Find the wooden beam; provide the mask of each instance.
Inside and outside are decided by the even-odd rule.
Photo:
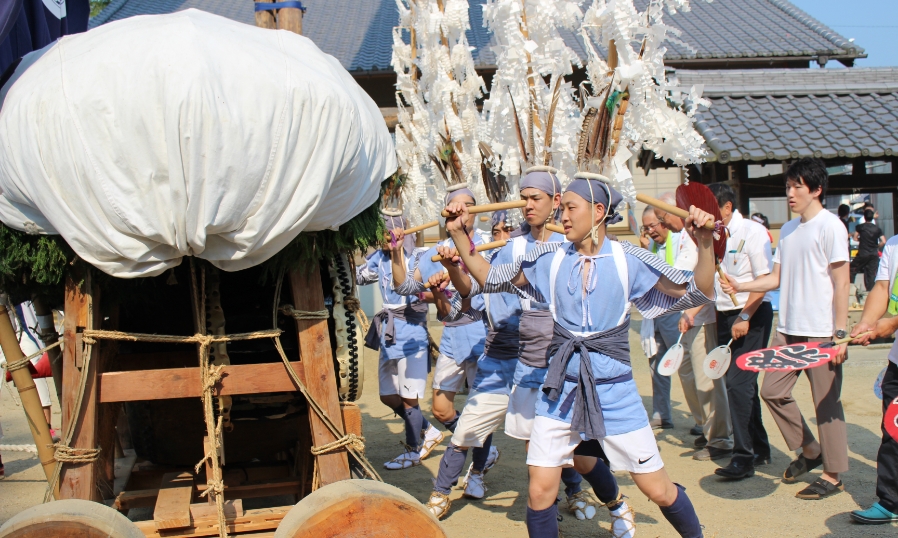
[[[118,372],[108,372],[101,375],[99,392],[100,402],[122,402],[201,397],[202,391],[200,367],[148,370],[138,370]],[[228,365],[224,367],[222,380],[215,386],[215,396],[242,394],[254,394],[278,392],[291,392],[297,390],[283,363],[267,363],[247,365]],[[302,362],[292,362],[291,366],[301,379],[305,380]]]
[[[262,531],[275,529],[292,506],[283,506],[272,508],[249,510],[242,516],[233,518],[226,518],[228,534],[232,535],[239,532]],[[193,520],[193,527],[183,529],[179,532],[161,531],[155,528],[153,521],[144,521],[134,523],[148,538],[172,538],[210,536],[215,536],[219,534],[217,517]]]
[[[224,495],[226,500],[255,498],[285,495],[294,495],[299,493],[301,488],[301,479],[288,477],[280,479],[275,479],[260,483],[250,483],[233,486],[226,486]],[[139,490],[125,491],[119,494],[114,501],[113,507],[121,512],[134,508],[154,506],[160,490],[153,488]],[[200,494],[205,488],[206,484],[195,484],[195,493]]]
[[[192,474],[185,472],[181,473],[168,473],[163,476],[155,505],[153,519],[156,530],[162,530],[183,528],[191,526],[191,503],[195,488]]]
[[[89,269],[84,275],[80,287],[72,277],[67,278],[65,296],[64,347],[63,360],[63,394],[62,411],[64,428],[74,428],[71,446],[77,448],[97,448],[99,443],[98,428],[98,406],[97,389],[101,344],[90,346],[91,359],[88,368],[82,372],[84,361],[82,355],[84,349],[81,334],[85,328],[99,328],[102,320],[99,310],[99,289],[93,286]],[[102,496],[97,486],[103,473],[101,468],[102,460],[91,463],[64,464],[60,480],[60,497],[64,499],[78,499],[102,501]],[[80,409],[74,409],[82,375],[86,376],[85,388]]]
[[[297,34],[302,35],[303,14],[303,10],[296,8],[282,8],[277,11],[276,17],[278,29],[283,29]]]
[[[199,520],[217,517],[217,508],[214,504],[202,503],[195,503],[190,505],[190,514],[193,520]],[[226,519],[234,519],[245,515],[242,499],[226,500],[223,506]]]
[[[300,351],[300,356],[306,376],[305,381],[311,397],[315,399],[338,429],[343,433],[343,424],[337,390],[327,319],[296,319]],[[315,312],[325,310],[322,284],[317,265],[315,269],[307,272],[293,271],[289,275],[294,306],[297,311]],[[350,477],[347,452],[342,451],[317,457],[321,487]],[[337,440],[315,413],[310,410],[309,417],[313,442],[317,447]]]

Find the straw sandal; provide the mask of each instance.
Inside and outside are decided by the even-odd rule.
[[[597,508],[601,503],[585,490],[581,490],[567,498],[567,510],[571,513],[579,520],[590,520],[594,518],[597,512]]]
[[[432,491],[431,495],[425,506],[438,520],[443,518],[448,512],[451,505],[451,501],[448,495],[436,491]]]
[[[614,538],[632,538],[635,534],[635,519],[636,513],[624,500],[623,494],[619,492],[617,499],[605,504],[609,511],[611,519],[611,527],[610,532]],[[615,510],[611,510],[611,507],[620,503],[620,506]]]
[[[437,446],[439,446],[446,436],[441,431],[437,430],[434,426],[430,425],[428,429],[423,432],[422,437],[422,443],[419,455],[420,460],[426,459]]]
[[[401,444],[405,447],[405,451],[396,457],[389,461],[384,463],[384,468],[390,470],[401,470],[421,465],[421,461],[418,449],[412,447],[403,442]]]

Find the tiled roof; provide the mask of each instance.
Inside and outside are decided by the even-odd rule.
[[[864,56],[864,51],[785,0],[715,0],[710,3],[694,0],[691,11],[665,16],[666,23],[683,31],[680,39],[694,48],[694,52],[684,45],[670,44],[667,60],[788,57],[851,57]],[[322,50],[334,56],[350,71],[390,71],[392,28],[399,22],[395,0],[303,0],[307,10],[303,24],[304,34],[315,42]],[[134,15],[168,13],[190,8],[196,8],[249,24],[254,24],[253,2],[249,0],[113,0],[107,8],[89,22],[91,27]],[[468,33],[469,43],[475,47],[475,61],[479,68],[494,67],[495,57],[489,48],[490,34],[482,25],[482,0],[470,0],[470,17],[472,29]],[[564,39],[582,58],[586,57],[582,44],[573,34],[567,33]],[[649,0],[637,0],[638,8],[643,9]]]
[[[704,84],[704,96],[711,98],[711,107],[698,113],[696,126],[719,162],[793,159],[803,157],[837,158],[872,157],[898,155],[898,68],[883,68],[742,70],[720,71],[677,70],[674,74],[682,86]]]

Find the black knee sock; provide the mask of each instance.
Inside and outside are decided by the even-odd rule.
[[[572,467],[562,468],[561,479],[565,486],[564,490],[567,497],[569,497],[581,491],[582,476]]]
[[[606,504],[613,501],[618,498],[619,488],[615,477],[611,472],[609,467],[602,460],[597,460],[595,466],[590,472],[583,475],[583,478],[587,480],[592,487],[594,492],[601,502]],[[609,507],[609,509],[614,510],[618,508],[621,503],[618,503]]]
[[[526,522],[529,538],[558,538],[558,533],[557,504],[554,504],[546,509],[538,511],[528,507],[526,514]]]
[[[405,421],[406,444],[415,449],[419,448],[421,441],[421,431],[420,427],[423,417],[419,406],[405,408],[402,415]]]
[[[477,447],[472,450],[472,454],[473,468],[478,471],[484,471],[489,454],[493,436],[490,434],[484,442],[482,447]]]
[[[449,494],[452,486],[457,483],[458,479],[462,472],[467,454],[467,450],[450,444],[440,461],[437,478],[434,483],[434,490],[444,494]]]
[[[455,417],[446,422],[442,422],[446,429],[454,434],[457,423],[461,414],[456,411],[456,412]]]
[[[685,488],[678,484],[675,484],[678,490],[678,496],[673,504],[667,507],[660,507],[661,512],[679,534],[684,538],[703,538],[703,532],[699,520],[692,504],[689,498],[685,492]]]

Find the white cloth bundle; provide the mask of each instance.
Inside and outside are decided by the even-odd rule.
[[[10,227],[34,233],[61,234],[81,258],[116,277],[154,276],[179,263],[184,255],[201,257],[230,272],[259,264],[277,253],[301,232],[338,228],[377,200],[380,183],[396,169],[394,145],[377,106],[333,57],[323,53],[308,39],[290,32],[261,29],[193,9],[167,15],[132,17],[63,39],[26,57],[0,95],[3,100],[0,117],[0,219]]]

